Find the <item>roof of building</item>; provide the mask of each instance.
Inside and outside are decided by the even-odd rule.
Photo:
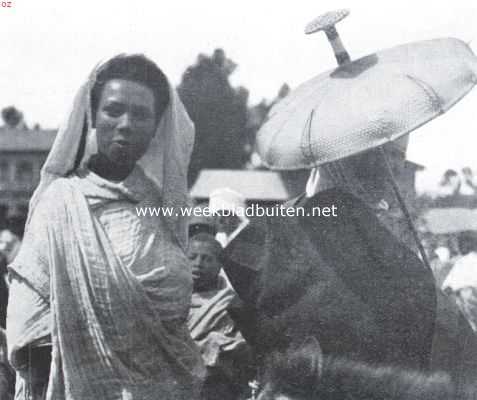
[[[200,173],[196,181],[192,187],[190,193],[193,198],[208,198],[211,192],[217,189],[226,187],[240,193],[248,200],[277,201],[284,201],[296,196],[304,191],[305,185],[309,172],[305,171],[278,172],[274,171],[250,170],[204,169]]]
[[[0,127],[0,152],[4,151],[8,152],[25,151],[31,151],[46,152],[50,150],[57,132],[56,130],[23,130]]]
[[[408,168],[414,171],[421,171],[425,170],[425,168],[424,166],[420,164],[409,160],[405,160],[405,168]]]
[[[469,230],[477,231],[477,209],[452,207],[447,208],[436,208],[430,209],[423,214],[422,217],[424,224],[424,230],[434,234],[447,234],[465,231],[471,231]]]

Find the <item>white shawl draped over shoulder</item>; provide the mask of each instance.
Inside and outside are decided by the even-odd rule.
[[[10,361],[17,371],[18,382],[28,377],[24,354],[29,345],[51,334],[52,360],[46,400],[117,400],[194,399],[205,371],[200,355],[187,330],[186,323],[192,288],[191,272],[184,251],[186,244],[186,220],[175,215],[163,218],[140,216],[134,213],[135,206],[184,207],[188,205],[186,174],[193,143],[193,127],[175,91],[170,87],[170,101],[146,154],[141,158],[132,174],[121,183],[109,182],[81,167],[95,151],[95,131],[91,128],[89,98],[99,66],[76,96],[72,109],[60,130],[42,171],[40,184],[31,201],[29,218],[22,247],[10,269],[12,277],[11,300],[8,311],[7,331]]]
[[[203,371],[200,356],[190,337],[185,325],[192,287],[189,264],[170,234],[153,237],[135,257],[131,265],[126,265],[117,254],[104,227],[91,210],[94,201],[111,202],[120,200],[121,196],[108,188],[98,188],[96,197],[88,202],[85,193],[95,186],[81,177],[58,179],[45,192],[31,220],[26,242],[11,269],[20,280],[24,280],[38,296],[38,301],[21,310],[14,306],[20,301],[14,299],[9,315],[10,360],[19,371],[26,366],[19,365],[21,348],[50,332],[52,339],[53,357],[47,398],[56,400],[123,399],[157,399],[184,399],[193,398]],[[144,202],[132,203],[130,207],[143,206],[148,203],[147,197]]]

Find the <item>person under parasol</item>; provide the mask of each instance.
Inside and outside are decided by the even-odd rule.
[[[433,368],[433,345],[436,321],[436,289],[433,276],[402,195],[394,178],[393,169],[406,159],[401,143],[395,141],[448,110],[477,84],[477,59],[466,44],[456,39],[441,39],[405,44],[352,61],[344,48],[334,25],[348,14],[346,9],[317,18],[306,28],[307,33],[323,30],[331,43],[339,66],[304,83],[273,107],[265,123],[257,135],[257,148],[265,165],[276,170],[311,169],[310,178],[305,193],[284,206],[312,208],[316,206],[334,204],[338,207],[338,218],[251,218],[249,225],[225,248],[224,267],[237,292],[248,305],[253,319],[245,329],[252,334],[257,352],[263,356],[275,349],[285,348],[310,335],[315,336],[325,352],[373,363],[386,363],[425,370]],[[462,373],[462,364],[453,370],[457,379],[475,379],[475,369]],[[459,355],[467,351],[461,346]]]

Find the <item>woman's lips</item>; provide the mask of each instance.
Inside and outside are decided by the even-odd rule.
[[[114,140],[111,147],[122,154],[128,154],[133,151],[134,146],[130,142],[121,140]]]
[[[125,140],[115,140],[113,143],[122,147],[130,146],[131,144],[131,143]]]

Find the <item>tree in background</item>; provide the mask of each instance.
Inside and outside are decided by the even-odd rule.
[[[217,168],[238,169],[243,167],[248,157],[246,149],[248,111],[247,106],[249,91],[243,87],[233,88],[229,79],[237,66],[233,61],[227,58],[225,52],[221,49],[216,49],[211,56],[200,54],[195,64],[189,67],[183,75],[178,90],[180,97],[196,127],[196,138],[189,171],[189,184],[193,183],[200,170],[204,168]]]
[[[284,83],[279,90],[275,99],[270,102],[264,99],[258,104],[250,108],[248,112],[248,117],[247,132],[249,155],[245,168],[250,169],[265,169],[258,154],[254,149],[254,145],[257,132],[265,121],[268,114],[271,108],[282,99],[287,96],[290,91],[288,84]]]
[[[4,108],[3,107],[1,114],[5,125],[9,128],[15,129],[16,128],[21,129],[25,129],[26,127],[24,120],[23,113],[13,106],[9,106]]]
[[[284,83],[279,90],[275,99],[270,102],[264,99],[258,104],[254,106],[249,109],[249,114],[248,123],[253,135],[252,142],[254,142],[256,133],[264,122],[271,108],[282,99],[287,96],[290,91],[288,84]]]

